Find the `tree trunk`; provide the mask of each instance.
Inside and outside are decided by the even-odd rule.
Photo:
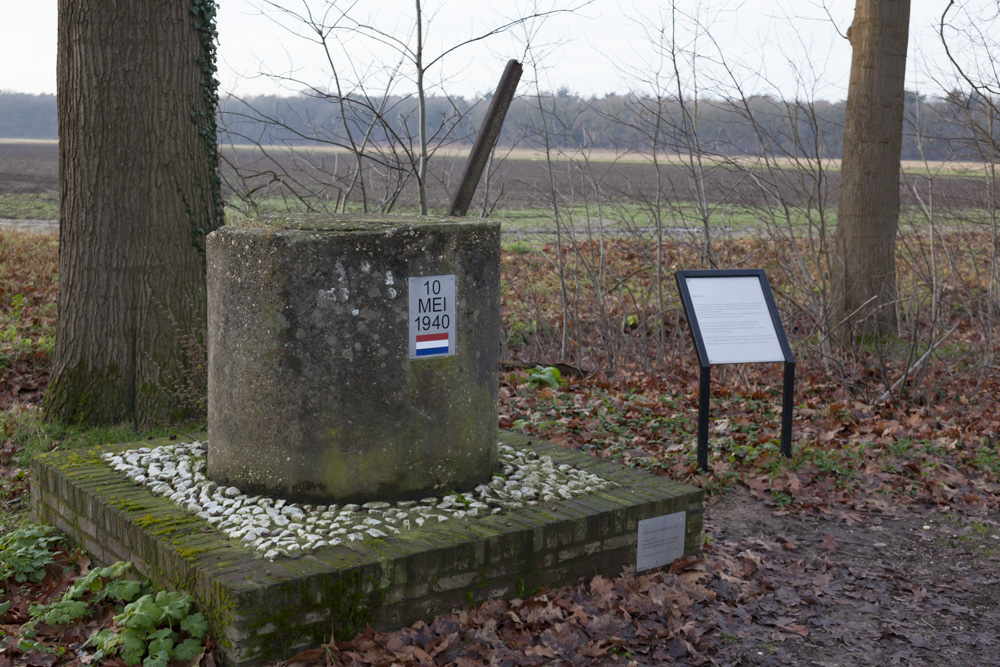
[[[896,308],[895,247],[899,213],[899,180],[904,98],[904,84],[910,5],[909,0],[857,0],[854,19],[848,34],[853,49],[843,141],[842,173],[833,263],[833,325],[844,322],[844,339],[895,334],[897,328]]]
[[[58,96],[61,208],[58,313],[54,370],[46,396],[47,414],[67,421],[97,424],[130,421],[141,427],[189,418],[204,399],[203,368],[196,368],[204,351],[206,308],[204,236],[222,222],[215,121],[214,0],[59,0]]]

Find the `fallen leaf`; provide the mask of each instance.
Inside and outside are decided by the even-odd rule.
[[[524,651],[525,654],[531,656],[539,656],[544,657],[553,658],[557,655],[554,650],[546,646],[537,645],[527,647]]]
[[[797,547],[794,541],[790,538],[781,534],[778,534],[777,537],[781,544],[782,548],[789,551],[794,551]]]
[[[803,637],[805,637],[810,633],[806,626],[799,624],[788,624],[786,625],[778,625],[777,628],[783,632]]]

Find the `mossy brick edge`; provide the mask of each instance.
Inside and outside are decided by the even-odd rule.
[[[701,545],[703,490],[513,433],[500,432],[500,442],[597,474],[618,484],[609,490],[574,499],[540,504],[485,517],[434,522],[400,534],[346,546],[326,547],[298,558],[268,562],[177,505],[126,479],[99,460],[102,453],[171,443],[162,439],[42,454],[31,465],[31,506],[34,517],[67,533],[102,565],[125,559],[158,586],[191,594],[209,621],[212,634],[223,648],[227,665],[238,667],[279,659],[328,641],[349,639],[368,624],[377,629],[394,629],[490,598],[524,596],[540,588],[564,585],[599,574],[613,577],[636,562],[638,521],[682,511],[686,514],[685,555],[697,555]]]

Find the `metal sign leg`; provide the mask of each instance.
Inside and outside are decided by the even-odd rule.
[[[781,428],[781,450],[783,455],[789,459],[792,455],[791,448],[792,426],[795,378],[795,362],[785,362],[784,367],[783,390],[782,425]]]
[[[697,455],[698,464],[702,471],[707,472],[711,471],[708,465],[708,446],[709,412],[710,384],[711,366],[701,367],[699,390],[698,448]]]

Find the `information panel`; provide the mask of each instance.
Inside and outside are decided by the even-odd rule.
[[[727,276],[723,277],[687,277],[686,282],[695,316],[710,363],[717,364],[771,362],[780,362],[786,359],[758,276]]]
[[[638,521],[637,558],[636,571],[640,572],[669,564],[684,555],[686,524],[686,515],[684,511],[644,520]]]
[[[456,298],[455,275],[408,277],[409,309],[409,359],[421,359],[454,355],[456,351]]]
[[[698,462],[701,469],[708,472],[709,399],[711,392],[711,368],[717,364],[783,362],[784,374],[782,405],[781,452],[787,457],[791,457],[792,416],[794,400],[795,360],[787,339],[765,272],[761,269],[726,269],[722,270],[682,270],[674,273],[697,352],[700,369],[699,386]]]

